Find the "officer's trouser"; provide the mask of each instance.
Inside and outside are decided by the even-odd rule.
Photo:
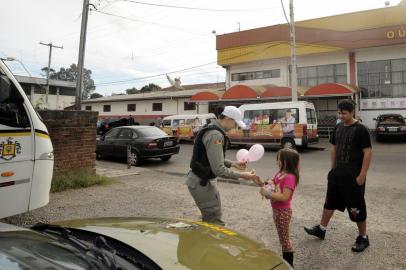
[[[224,223],[221,219],[222,215],[220,195],[217,188],[217,179],[213,179],[209,181],[205,186],[201,186],[200,183],[201,179],[192,172],[189,172],[186,183],[191,194],[196,204],[200,210],[202,215],[202,221],[206,222],[218,224],[224,226]]]

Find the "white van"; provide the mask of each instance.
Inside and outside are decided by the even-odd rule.
[[[180,139],[193,139],[199,130],[205,125],[209,124],[213,120],[217,119],[213,112],[208,114],[181,115],[168,116],[163,119],[161,127],[163,131],[165,131],[168,135],[172,135],[177,137]]]
[[[49,202],[49,195],[53,171],[53,147],[46,127],[26,96],[22,88],[2,60],[0,60],[0,218],[18,214],[44,206]]]
[[[282,147],[301,148],[318,142],[317,125],[317,119],[314,106],[313,104],[305,101],[298,101],[296,102],[281,102],[269,103],[249,104],[243,105],[239,107],[243,115],[243,120],[247,127],[244,129],[233,129],[227,133],[231,144],[251,144],[260,143],[266,145],[281,145]]]

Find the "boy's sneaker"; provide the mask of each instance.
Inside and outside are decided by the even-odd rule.
[[[369,239],[367,235],[366,238],[362,237],[363,236],[358,236],[356,240],[356,241],[352,247],[352,251],[357,252],[361,252],[365,250],[369,245]]]
[[[310,235],[312,235],[317,237],[322,240],[326,239],[325,238],[326,231],[321,229],[320,226],[321,225],[316,225],[310,228],[304,227],[304,230]]]

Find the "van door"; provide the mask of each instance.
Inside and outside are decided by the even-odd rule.
[[[311,141],[315,139],[317,139],[317,120],[315,110],[311,108],[306,108],[307,127],[308,130],[307,131],[309,140]]]
[[[16,87],[9,78],[0,72],[0,203],[2,207],[0,214],[0,218],[17,214],[28,211],[29,206],[34,164],[34,131],[32,122],[27,112],[27,108],[23,98]]]

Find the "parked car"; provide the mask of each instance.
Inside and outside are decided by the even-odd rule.
[[[0,222],[0,269],[113,269],[134,270],[145,269],[149,270],[205,269],[242,270],[248,269],[265,270],[274,269],[278,270],[291,269],[287,263],[272,251],[260,244],[226,228],[203,222],[153,218],[100,218],[92,219],[63,221],[52,224],[38,224],[28,228],[22,228],[6,224]]]
[[[112,119],[107,119],[99,120],[97,124],[97,133],[98,135],[102,135],[106,133],[110,130],[115,127],[126,126],[131,124],[130,123],[129,119],[125,118],[110,118]],[[139,125],[139,123],[138,122],[134,122],[130,125]]]
[[[142,160],[153,158],[159,158],[164,161],[168,161],[171,157],[171,156],[179,153],[179,147],[176,137],[167,135],[166,133],[157,127],[153,126],[127,126],[114,128],[97,140],[96,151],[97,157],[127,158],[127,147],[131,145],[131,158],[133,165],[139,165]]]
[[[389,139],[401,139],[406,140],[406,126],[405,119],[402,115],[398,114],[383,114],[378,117],[373,119],[376,120],[376,127],[375,131],[376,135],[376,140],[381,141],[386,138]]]

